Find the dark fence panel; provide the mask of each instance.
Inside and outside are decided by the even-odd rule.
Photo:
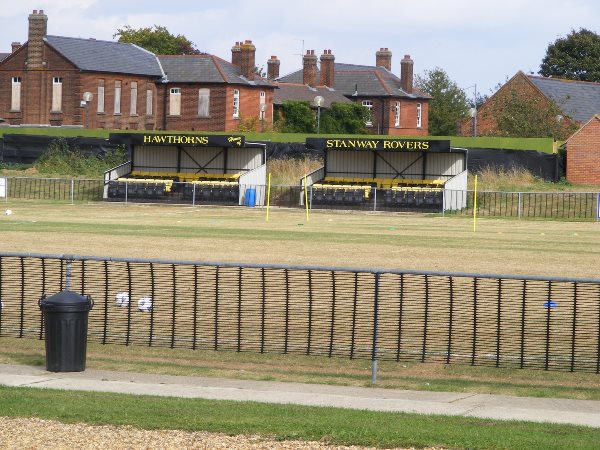
[[[247,352],[297,354],[380,360],[455,363],[497,367],[600,372],[600,280],[529,277],[337,268],[246,265],[7,254],[0,257],[0,336],[43,338],[44,332],[38,299],[67,287],[94,298],[95,308],[90,312],[89,339],[99,343]]]

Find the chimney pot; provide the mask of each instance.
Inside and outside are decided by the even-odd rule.
[[[376,53],[376,67],[383,67],[391,72],[392,68],[392,54],[388,48],[381,48]]]
[[[320,85],[331,87],[333,87],[334,81],[334,64],[335,58],[332,53],[331,49],[326,49],[323,53],[320,58],[321,67],[320,68]]]
[[[317,58],[313,50],[307,50],[306,54],[303,58],[303,83],[312,87],[316,86],[317,80]]]
[[[410,59],[410,55],[405,55],[403,60],[401,62],[401,86],[403,90],[407,93],[411,94],[413,91],[413,65],[414,63],[412,59]]]

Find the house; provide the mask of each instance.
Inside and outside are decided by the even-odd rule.
[[[331,88],[351,101],[359,103],[369,109],[370,117],[366,124],[371,133],[381,135],[424,136],[428,134],[428,103],[431,97],[413,88],[413,60],[407,54],[401,62],[401,77],[396,76],[392,71],[392,53],[386,48],[381,48],[376,54],[376,64],[372,66],[337,63],[331,50],[325,50],[319,58],[315,55],[314,50],[308,50],[303,57],[303,68],[288,75],[278,76],[278,65],[273,64],[273,57],[268,64],[268,77],[277,81],[279,89],[288,89],[292,86],[304,85],[314,89]],[[306,90],[305,100],[312,101],[316,95],[315,91]],[[316,66],[319,59],[320,67]]]
[[[557,109],[556,120],[562,124],[558,131],[568,130],[569,126],[583,124],[600,111],[600,83],[577,81],[529,75],[519,71],[479,108],[476,115],[476,122],[471,119],[466,120],[460,124],[461,135],[471,135],[475,132],[472,126],[476,123],[477,135],[498,135],[498,120],[503,104],[510,95],[516,95],[530,100],[541,108]]]
[[[566,141],[565,145],[567,150],[567,180],[572,183],[581,184],[600,185],[600,114],[596,114]]]
[[[255,117],[269,123],[272,119],[273,84],[255,74],[254,58],[255,48],[251,41],[237,44],[237,59],[229,63],[211,55],[157,56],[133,44],[47,35],[47,15],[35,9],[29,17],[28,41],[24,44],[13,43],[11,53],[0,61],[0,116],[13,125],[73,126],[114,129],[143,129],[233,131],[243,119]]]
[[[250,40],[236,44],[245,56],[239,60],[234,60],[237,64],[226,61],[216,56],[207,54],[195,55],[162,55],[158,58],[168,80],[164,85],[165,106],[166,112],[163,117],[162,129],[175,130],[236,131],[244,120],[254,121],[254,124],[247,124],[258,130],[271,127],[273,120],[273,105],[275,85],[255,73],[255,47]]]

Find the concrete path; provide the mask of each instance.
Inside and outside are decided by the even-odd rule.
[[[321,406],[383,411],[452,415],[505,420],[518,420],[572,424],[600,427],[600,401],[537,398],[467,393],[431,392],[276,382],[252,381],[212,378],[155,375],[94,370],[89,369],[84,372],[60,373],[47,372],[43,368],[17,365],[0,365],[0,385],[121,393],[131,394],[196,398]]]

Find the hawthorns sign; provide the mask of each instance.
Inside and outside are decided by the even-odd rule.
[[[173,134],[143,133],[111,133],[108,140],[112,143],[142,145],[160,145],[165,146],[169,145],[182,146],[230,147],[242,147],[246,144],[244,136],[222,135]]]

